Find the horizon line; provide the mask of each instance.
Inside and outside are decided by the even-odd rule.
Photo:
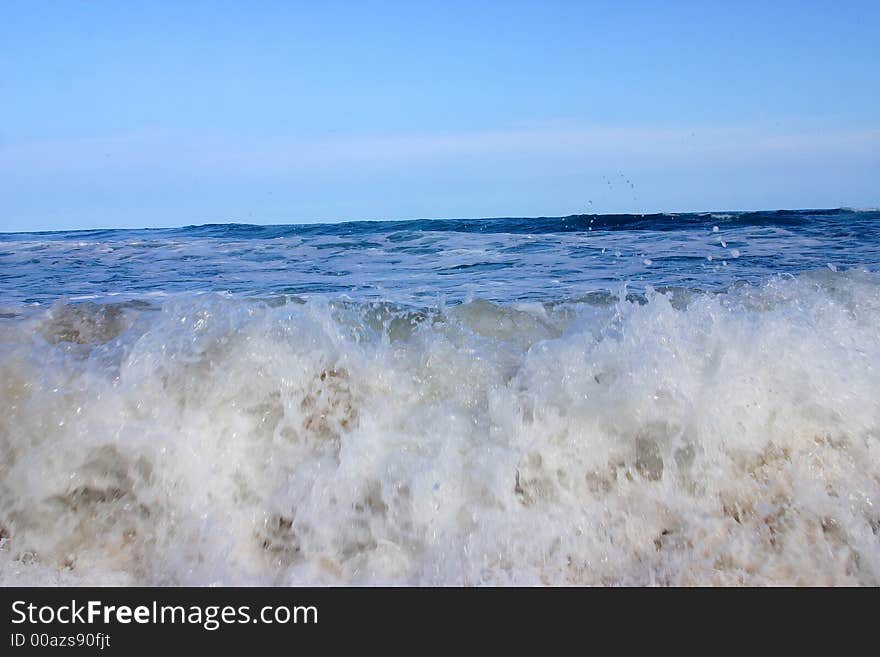
[[[300,221],[275,223],[223,222],[210,221],[202,223],[160,227],[151,226],[131,227],[115,227],[80,228],[61,230],[16,230],[10,231],[0,230],[0,235],[38,235],[68,233],[84,233],[114,231],[167,231],[220,226],[233,226],[263,228],[280,227],[295,227],[340,226],[354,224],[382,224],[445,221],[475,221],[532,220],[565,219],[581,217],[647,217],[692,215],[697,216],[793,213],[807,213],[828,214],[842,212],[859,213],[880,212],[880,207],[860,207],[840,206],[827,208],[785,208],[750,210],[704,210],[639,212],[625,213],[575,213],[564,215],[471,217],[418,217],[402,219],[346,219],[322,221]]]

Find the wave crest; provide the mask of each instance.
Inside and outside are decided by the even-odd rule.
[[[211,295],[185,296],[113,309],[99,304],[68,304],[4,319],[0,341],[0,525],[0,575],[4,583],[289,584],[296,583],[553,584],[880,584],[880,369],[880,285],[873,273],[824,271],[713,295],[656,292],[629,299],[623,293],[560,303],[504,305],[479,300],[449,308],[417,309],[387,304],[316,301],[276,304]]]

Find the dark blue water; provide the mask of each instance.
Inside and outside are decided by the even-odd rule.
[[[875,268],[880,262],[880,211],[831,210],[629,215],[579,215],[555,218],[459,219],[274,226],[217,224],[169,229],[71,231],[63,232],[0,234],[0,303],[7,305],[79,298],[214,291],[245,295],[326,295],[421,304],[441,297],[450,303],[476,297],[496,301],[565,299],[626,284],[636,292],[650,286],[719,291],[741,281],[760,282],[774,276],[820,269]]]

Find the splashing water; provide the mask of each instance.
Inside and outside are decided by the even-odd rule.
[[[306,227],[215,226],[173,230],[0,236],[0,578],[3,584],[879,584],[880,575],[880,309],[878,212],[829,212],[393,223]]]

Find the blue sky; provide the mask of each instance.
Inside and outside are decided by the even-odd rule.
[[[879,2],[371,2],[0,2],[0,230],[162,226],[215,222],[268,223],[393,218],[558,215],[580,212],[627,212],[821,207],[880,205],[880,12]]]

